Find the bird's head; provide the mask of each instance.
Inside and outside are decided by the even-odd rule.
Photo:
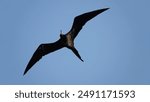
[[[60,32],[60,38],[65,38],[65,36],[66,35],[62,34],[62,29]]]

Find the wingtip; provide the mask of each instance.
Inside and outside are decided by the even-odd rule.
[[[111,8],[103,8],[104,11],[109,9]]]
[[[111,9],[109,8],[104,8],[107,9]]]
[[[26,70],[23,74],[23,77],[26,73]]]
[[[111,8],[101,8],[103,9],[98,9],[98,12],[101,13]]]
[[[28,72],[28,68],[26,68],[23,74],[23,76]]]

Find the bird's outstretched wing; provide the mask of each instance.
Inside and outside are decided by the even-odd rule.
[[[75,17],[74,20],[72,27],[70,31],[72,35],[73,39],[75,39],[75,38],[79,32],[85,24],[85,23],[99,14],[109,9],[110,8],[103,8],[105,9],[101,9],[89,12],[85,13]]]
[[[31,69],[32,66],[42,58],[42,56],[46,55],[47,54],[55,51],[65,46],[63,44],[60,38],[59,40],[53,43],[42,44],[40,45],[39,46],[35,52],[34,53],[27,66],[24,72],[24,76],[26,74],[29,69]]]

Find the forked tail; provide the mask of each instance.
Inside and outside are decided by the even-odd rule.
[[[71,48],[71,49],[76,56],[83,62],[84,62],[80,55],[75,47]]]

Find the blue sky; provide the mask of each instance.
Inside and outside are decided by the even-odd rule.
[[[0,84],[150,84],[150,22],[150,11],[149,0],[91,0],[29,0],[0,0],[0,45],[1,49],[0,58]],[[99,15],[87,23],[81,31],[75,40],[75,45],[84,61],[85,62],[81,62],[69,49],[65,48],[50,54],[44,57],[24,76],[23,75],[26,66],[32,55],[38,46],[42,43],[46,43],[53,42],[59,39],[60,30],[66,33],[70,30],[74,17],[83,13],[98,9],[109,7],[110,9]]]

